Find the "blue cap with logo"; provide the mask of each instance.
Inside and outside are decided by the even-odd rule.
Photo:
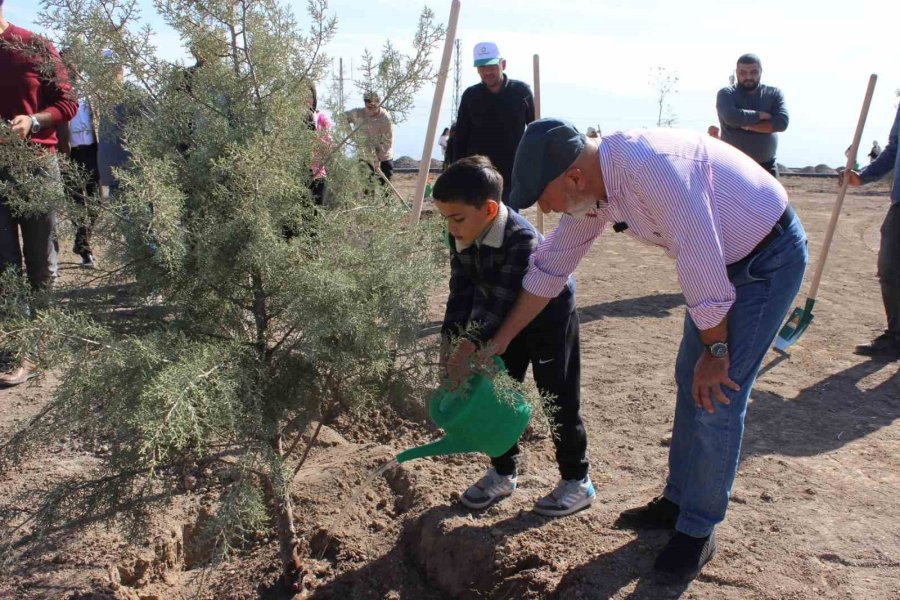
[[[511,190],[508,205],[520,211],[535,204],[549,183],[561,175],[576,161],[586,144],[586,137],[577,130],[573,124],[563,120],[551,118],[546,118],[532,122],[526,129],[517,149],[511,177]]]

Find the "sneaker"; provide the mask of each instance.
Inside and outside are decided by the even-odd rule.
[[[860,345],[856,346],[854,353],[859,355],[891,359],[893,360],[900,359],[900,339],[894,333],[888,332],[884,332],[869,344]]]
[[[87,252],[81,252],[82,262],[79,266],[83,268],[93,269],[97,266],[95,257],[91,253]]]
[[[0,375],[0,387],[13,387],[25,383],[37,375],[34,364],[29,359],[24,359],[21,365],[1,374]]]
[[[708,536],[700,538],[694,537],[677,531],[657,557],[654,566],[656,579],[663,583],[672,584],[684,584],[695,578],[700,572],[704,565],[712,559],[716,552],[716,541],[714,532]]]
[[[484,476],[466,490],[460,500],[462,504],[471,509],[479,510],[487,507],[496,501],[512,494],[517,485],[517,475],[499,475],[493,467],[487,470]]]
[[[678,505],[661,495],[644,506],[625,510],[620,515],[614,525],[621,529],[635,529],[639,530],[650,529],[674,529],[680,512]]]
[[[538,514],[555,517],[570,515],[590,506],[595,496],[595,489],[588,475],[580,480],[568,480],[562,479],[551,493],[539,499],[533,507],[533,511]]]

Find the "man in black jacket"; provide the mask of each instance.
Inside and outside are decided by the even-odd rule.
[[[466,89],[460,102],[455,134],[453,138],[453,160],[480,154],[488,157],[503,177],[503,200],[506,204],[511,186],[510,178],[516,151],[526,126],[535,119],[534,99],[530,88],[526,83],[510,79],[505,75],[506,61],[502,57],[496,44],[489,42],[481,42],[474,47],[474,64],[482,82]]]

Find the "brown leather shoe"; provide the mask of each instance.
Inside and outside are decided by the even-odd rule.
[[[23,359],[22,364],[15,368],[0,375],[0,387],[13,387],[25,383],[36,376],[35,367],[33,363],[27,359]]]

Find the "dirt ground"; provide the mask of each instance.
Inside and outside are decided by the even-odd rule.
[[[577,599],[632,598],[804,599],[809,598],[900,599],[900,388],[899,363],[875,362],[852,354],[853,346],[875,337],[885,323],[875,271],[880,224],[888,205],[887,186],[883,184],[852,191],[847,197],[816,305],[816,320],[786,358],[770,352],[753,393],[747,419],[743,457],[726,520],[718,529],[719,554],[688,587],[658,587],[649,577],[654,556],[667,540],[667,533],[640,535],[611,527],[620,510],[645,502],[662,490],[675,393],[672,371],[685,310],[671,261],[659,251],[613,233],[600,240],[576,272],[581,323],[584,416],[588,431],[591,475],[599,493],[593,508],[556,521],[530,513],[531,504],[553,486],[558,478],[550,439],[539,433],[528,436],[518,492],[482,513],[472,514],[456,503],[460,492],[481,473],[487,462],[483,456],[465,455],[413,461],[366,482],[370,473],[400,450],[439,435],[419,417],[387,409],[365,422],[343,422],[328,428],[294,488],[297,518],[309,555],[302,597],[355,599],[544,598]],[[53,541],[53,546],[25,555],[0,582],[0,598],[153,600],[188,598],[283,598],[272,586],[278,571],[276,540],[263,533],[256,546],[215,569],[204,569],[190,538],[198,521],[212,506],[222,473],[201,472],[192,486],[148,529],[144,546],[126,546],[118,530],[97,528]],[[33,458],[21,470],[0,475],[0,510],[30,508],[14,504],[19,493],[59,474],[88,471],[104,450],[73,437],[54,441],[47,453]],[[788,178],[783,180],[810,236],[811,267],[798,304],[804,299],[835,198],[835,179]],[[0,442],[40,407],[54,386],[52,378],[30,386],[0,391]],[[439,285],[432,299],[430,320],[440,320],[446,286]],[[396,182],[402,193],[412,192],[413,175],[399,175]],[[64,254],[68,276],[77,271],[74,255]]]

